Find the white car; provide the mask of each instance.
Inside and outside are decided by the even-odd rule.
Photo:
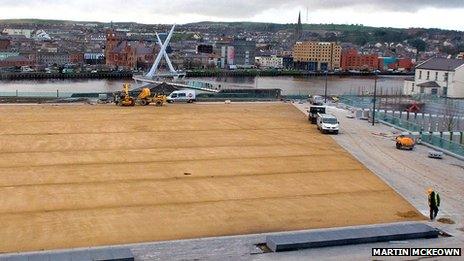
[[[323,133],[331,133],[338,134],[339,130],[339,123],[338,119],[334,116],[329,114],[318,114],[317,123],[317,128]]]
[[[181,90],[177,91],[173,91],[167,98],[167,102],[169,103],[178,102],[186,102],[191,103],[196,101],[196,96],[195,91],[191,90]]]
[[[310,104],[315,105],[322,105],[324,104],[325,98],[321,96],[317,95],[313,95],[315,96],[311,96],[309,99]]]

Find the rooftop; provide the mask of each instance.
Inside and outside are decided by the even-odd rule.
[[[323,118],[335,118],[336,120],[336,116],[335,116],[331,114],[321,114],[319,115]]]
[[[464,60],[460,59],[456,59],[436,58],[432,58],[415,67],[418,69],[442,70],[445,71],[453,71],[464,64]]]
[[[5,59],[5,61],[18,62],[27,62],[31,61],[31,60],[25,57],[20,55],[21,56],[11,56]]]
[[[118,44],[112,51],[116,53],[123,53],[126,46],[131,46],[135,49],[135,53],[138,55],[151,54],[153,54],[153,49],[144,45],[143,43],[128,41],[120,41]]]

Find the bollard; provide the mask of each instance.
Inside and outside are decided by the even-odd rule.
[[[421,123],[424,124],[425,124],[425,113],[423,112],[422,111],[421,116],[422,116]]]
[[[56,97],[59,98],[59,90],[56,90]]]
[[[18,90],[16,90],[16,97],[20,96],[18,94]]]
[[[432,122],[431,114],[429,114],[428,120],[429,130],[432,130],[433,129]]]

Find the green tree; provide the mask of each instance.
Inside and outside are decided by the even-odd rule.
[[[417,49],[418,52],[422,52],[426,50],[427,45],[426,42],[419,38],[415,38],[409,42],[411,46],[412,46]]]
[[[426,42],[419,38],[416,38],[409,41],[410,45],[417,49],[416,57],[416,61],[418,60],[420,51],[421,52],[424,52],[426,50],[427,46]]]

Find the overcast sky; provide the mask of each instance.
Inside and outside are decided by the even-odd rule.
[[[110,22],[138,22],[151,24],[164,23],[185,23],[201,21],[245,21],[287,23],[295,23],[300,10],[303,23],[318,23],[361,24],[374,26],[395,27],[413,27],[438,28],[464,30],[464,0],[305,0],[159,0],[140,0],[134,1],[120,0],[0,0],[0,19],[15,18],[36,18]]]

